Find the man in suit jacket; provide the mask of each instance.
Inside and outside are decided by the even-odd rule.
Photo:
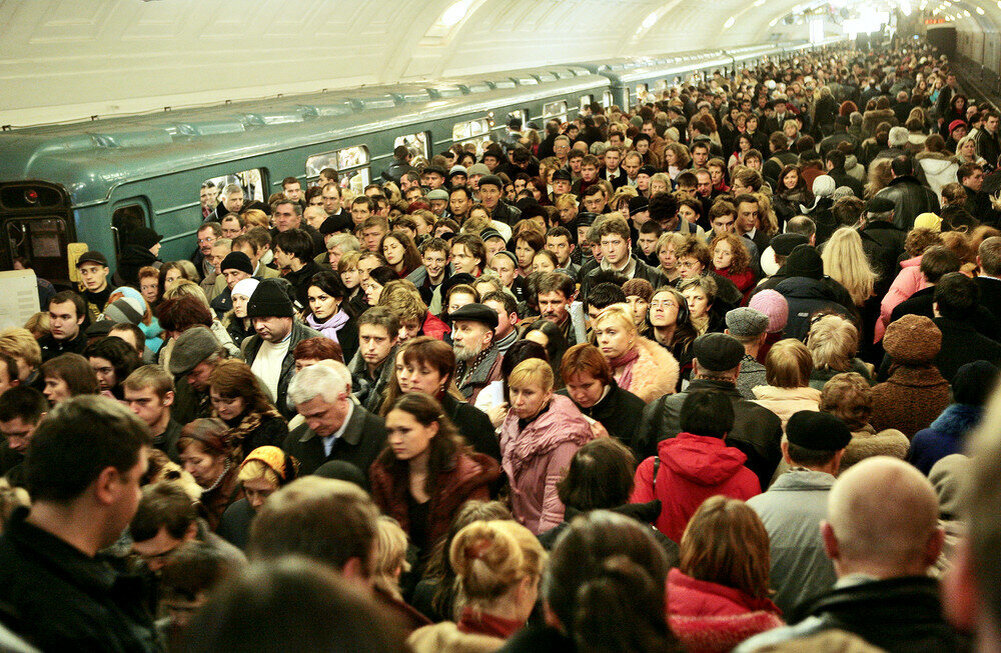
[[[385,445],[386,433],[383,420],[352,401],[350,390],[350,375],[344,365],[333,361],[306,367],[294,377],[288,389],[289,400],[306,422],[290,432],[283,445],[284,452],[300,461],[300,474],[311,474],[324,463],[335,460],[351,463],[367,476],[369,468]]]

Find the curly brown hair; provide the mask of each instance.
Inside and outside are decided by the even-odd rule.
[[[732,232],[725,232],[715,236],[709,246],[710,253],[713,254],[718,244],[722,242],[727,242],[731,245],[732,259],[729,268],[730,273],[735,274],[741,274],[749,268],[750,260],[750,255],[746,246],[743,242],[743,238]]]

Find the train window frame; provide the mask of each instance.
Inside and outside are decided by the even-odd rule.
[[[610,109],[614,104],[614,93],[610,90],[603,91],[601,104],[604,109]]]
[[[488,115],[483,117],[471,120],[454,123],[452,127],[452,140],[454,144],[464,145],[470,143],[474,143],[476,147],[478,157],[482,152],[483,146],[487,141],[491,140],[491,129],[494,123]],[[460,127],[465,127],[465,130],[459,130]]]
[[[316,179],[319,175],[320,171],[329,167],[337,171],[340,185],[342,189],[349,189],[357,194],[363,193],[365,187],[370,183],[371,177],[370,167],[371,161],[371,154],[367,145],[359,144],[309,155],[305,162],[305,167],[307,179]],[[356,154],[364,154],[363,160],[357,159]]]
[[[430,159],[430,132],[426,131],[423,131],[412,134],[407,134],[394,138],[394,150],[401,145],[406,146],[411,155],[412,162],[427,161]]]
[[[558,119],[562,122],[567,122],[569,111],[568,102],[565,100],[557,100],[548,102],[543,105],[542,116],[543,120],[554,119]]]
[[[269,188],[266,168],[257,167],[204,179],[199,184],[199,196],[202,186],[211,181],[217,189],[215,206],[211,207],[213,211],[218,206],[223,189],[230,183],[238,183],[243,190],[245,202],[249,200],[266,202],[269,196],[266,194]],[[200,197],[198,204],[201,211]]]

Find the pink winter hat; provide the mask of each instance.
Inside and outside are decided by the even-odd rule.
[[[755,294],[751,299],[748,306],[765,314],[768,318],[767,333],[777,333],[782,331],[786,325],[788,318],[788,305],[786,299],[778,291],[771,289],[766,289]]]

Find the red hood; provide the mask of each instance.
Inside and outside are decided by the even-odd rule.
[[[728,447],[723,440],[715,437],[700,436],[682,432],[677,437],[663,440],[658,444],[658,454],[664,464],[680,476],[694,483],[709,486],[718,485],[731,478],[744,466],[746,455],[736,448]]]

